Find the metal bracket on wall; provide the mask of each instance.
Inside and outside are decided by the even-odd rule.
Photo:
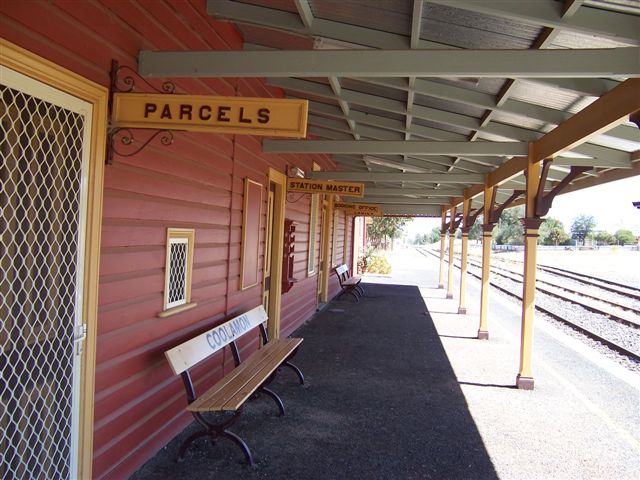
[[[159,138],[162,145],[167,146],[173,144],[174,134],[168,130],[157,130],[142,141],[136,141],[134,129],[113,127],[111,119],[114,93],[125,93],[134,91],[137,79],[144,83],[147,87],[158,93],[174,94],[176,89],[175,84],[169,81],[163,82],[161,88],[157,88],[137,74],[135,70],[128,66],[119,64],[115,59],[111,61],[109,100],[108,104],[109,126],[107,135],[105,164],[112,165],[114,154],[124,157],[130,157],[139,153],[155,139]]]

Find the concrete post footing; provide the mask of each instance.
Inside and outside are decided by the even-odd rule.
[[[479,330],[477,336],[478,339],[483,340],[488,340],[489,338],[489,332],[487,331]]]
[[[516,385],[518,389],[527,390],[533,390],[534,388],[534,379],[531,377],[523,377],[519,375],[518,374],[516,381]]]

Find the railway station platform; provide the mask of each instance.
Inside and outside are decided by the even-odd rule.
[[[284,400],[288,415],[279,419],[271,399],[256,399],[246,406],[241,420],[231,429],[247,440],[258,466],[253,469],[241,463],[243,457],[235,445],[223,440],[213,447],[204,438],[192,445],[183,463],[175,463],[178,446],[196,427],[192,424],[132,477],[136,480],[173,478],[260,479],[594,479],[636,479],[640,472],[640,409],[639,377],[536,318],[534,353],[535,390],[518,390],[514,381],[518,365],[520,305],[490,292],[490,340],[477,340],[479,282],[468,279],[467,315],[457,315],[457,299],[445,299],[446,291],[438,288],[438,260],[407,249],[392,255],[393,275],[366,278],[366,297],[358,304],[346,295],[331,302],[295,334],[305,339],[296,360],[308,379],[302,388],[286,370],[272,387]]]

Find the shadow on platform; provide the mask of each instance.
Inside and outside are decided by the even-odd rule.
[[[414,286],[366,284],[367,297],[358,303],[344,296],[334,301],[294,334],[305,339],[294,362],[306,373],[306,386],[299,386],[290,370],[283,371],[272,385],[284,401],[288,415],[280,418],[271,399],[258,398],[248,403],[239,422],[231,429],[246,440],[253,453],[258,467],[251,468],[241,463],[243,456],[235,444],[223,439],[214,446],[204,438],[195,442],[189,449],[183,463],[175,463],[177,450],[183,439],[196,429],[193,423],[133,476],[135,480],[160,479],[346,479],[355,478],[378,479],[498,479],[467,406],[465,400],[418,288]]]

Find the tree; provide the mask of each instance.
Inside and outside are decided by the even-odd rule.
[[[474,224],[471,228],[469,232],[469,237],[468,235],[469,240],[474,240],[479,241],[482,239],[482,235],[481,226],[483,222],[483,217],[479,216],[476,220]]]
[[[372,223],[368,225],[367,232],[368,238],[377,250],[383,246],[386,248],[387,243],[387,239],[392,240],[399,237],[402,231],[402,227],[408,223],[411,219],[399,217],[377,217],[372,219]]]
[[[630,230],[621,229],[615,232],[614,236],[616,240],[619,245],[634,244],[636,243],[636,238]]]
[[[440,229],[439,227],[433,227],[429,235],[428,243],[435,243],[439,241],[440,241],[441,234]]]
[[[524,215],[524,209],[521,207],[506,209],[502,212],[497,226],[494,230],[493,236],[494,240],[497,244],[522,245],[524,244],[523,226],[520,220]]]
[[[579,242],[584,243],[585,238],[593,231],[596,225],[596,221],[592,215],[581,214],[573,220],[571,227],[571,236]]]
[[[418,234],[420,233],[416,234],[412,243],[415,245],[425,245],[429,243],[431,243],[430,238],[430,234],[425,233],[423,234]]]
[[[605,231],[599,231],[594,233],[593,238],[596,242],[597,245],[610,245],[616,243],[616,238],[611,234]]]
[[[562,222],[553,218],[549,218],[544,220],[540,227],[539,243],[543,245],[554,245],[556,246],[569,240],[569,236],[565,231]]]

